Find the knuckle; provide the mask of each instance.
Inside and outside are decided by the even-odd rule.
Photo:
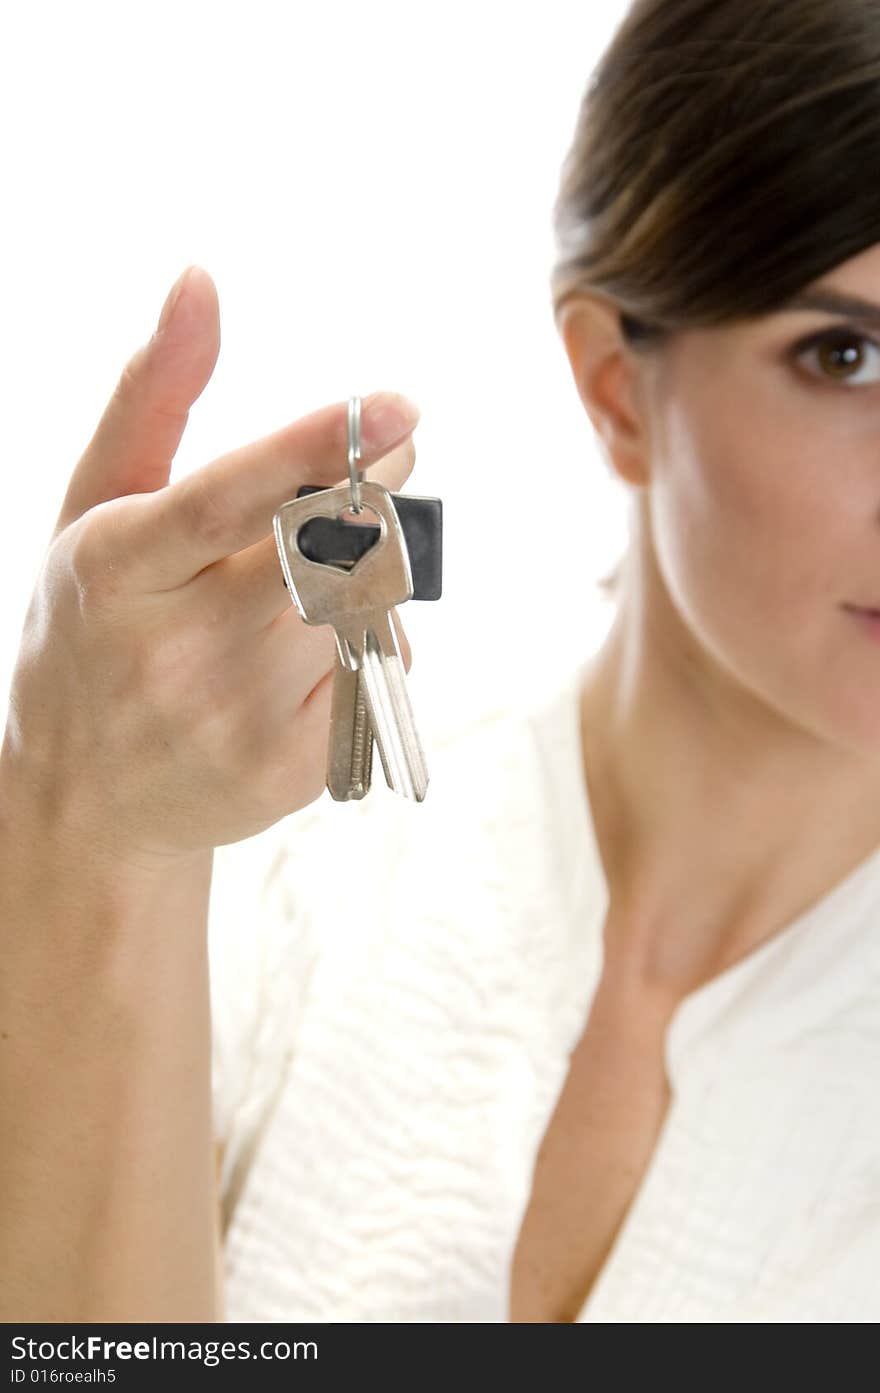
[[[142,379],[145,354],[144,348],[139,348],[125,364],[120,374],[114,393],[114,400],[127,409],[142,387]]]
[[[219,547],[225,551],[235,549],[234,542],[237,532],[237,515],[226,501],[222,492],[215,483],[207,484],[200,473],[188,477],[181,492],[180,501],[186,531],[199,542],[213,548]]]
[[[156,399],[155,391],[151,389],[152,362],[151,345],[147,343],[138,348],[122,369],[113,394],[112,407],[123,414],[127,413],[137,404],[148,412],[150,416],[169,421],[178,431],[183,431],[189,418],[189,407],[170,405]]]
[[[415,463],[416,451],[415,443],[412,436],[409,436],[391,452],[388,458],[392,459],[397,463],[404,467],[411,466]]]
[[[99,583],[103,568],[100,542],[96,535],[96,530],[82,517],[67,532],[67,559],[72,578],[82,601],[92,597]]]
[[[65,534],[67,563],[81,609],[87,606],[93,610],[104,607],[119,594],[121,578],[112,549],[108,544],[105,528],[101,526],[95,515],[103,505],[99,506],[73,523]]]

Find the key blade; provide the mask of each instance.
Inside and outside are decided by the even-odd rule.
[[[332,694],[326,787],[335,801],[345,801],[363,798],[370,789],[373,739],[369,708],[359,670],[351,670],[337,660]]]
[[[428,772],[411,705],[406,680],[406,673],[390,611],[384,611],[367,619],[362,650],[360,655],[363,683],[369,704],[371,721],[387,782],[394,792],[420,803],[425,797],[428,785]]]

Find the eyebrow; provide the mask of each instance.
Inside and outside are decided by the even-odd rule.
[[[828,313],[841,317],[848,317],[867,324],[880,325],[880,304],[858,298],[830,288],[826,289],[819,288],[802,292],[792,297],[780,307],[781,312],[798,309]]]

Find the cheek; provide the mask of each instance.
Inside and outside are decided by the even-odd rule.
[[[838,492],[828,487],[836,463],[817,451],[815,436],[804,438],[803,426],[780,415],[778,399],[773,411],[761,410],[760,402],[740,411],[710,395],[703,397],[704,409],[669,421],[668,452],[650,490],[657,562],[677,606],[704,638],[735,646],[742,654],[778,651],[781,639],[791,648],[801,642],[807,650],[838,605],[848,546],[852,548],[853,526]]]
[[[680,619],[721,668],[793,724],[872,755],[880,752],[880,649],[841,608],[841,603],[880,598],[880,552],[876,533],[880,502],[880,469],[869,440],[854,438],[853,415],[842,412],[834,417],[787,403],[778,391],[731,389],[725,398],[718,396],[717,375],[689,394],[686,410],[669,409],[648,497],[651,535],[662,582]]]

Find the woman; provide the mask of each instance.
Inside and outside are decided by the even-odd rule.
[[[587,89],[558,199],[554,309],[577,389],[611,466],[630,488],[632,532],[607,641],[539,706],[486,713],[430,752],[432,787],[419,809],[377,790],[346,809],[319,799],[334,650],[279,603],[267,522],[295,443],[294,483],[322,479],[344,432],[344,409],[335,407],[169,486],[170,456],[216,357],[216,298],[204,274],[191,275],[182,310],[129,369],[73,479],[25,629],[2,759],[1,909],[11,1038],[1,1106],[28,1099],[2,1149],[5,1236],[27,1271],[4,1301],[4,1318],[40,1318],[34,1273],[67,1318],[457,1321],[793,1321],[877,1319],[876,1106],[880,800],[877,627],[864,612],[880,604],[880,382],[871,379],[870,309],[840,315],[828,296],[880,302],[880,197],[865,174],[880,135],[880,13],[869,3],[648,0],[632,5]],[[409,434],[371,440],[369,401],[364,422],[371,476],[397,489],[413,467]],[[222,1258],[211,1263],[210,1140],[218,1142]],[[214,1123],[209,1102],[206,895],[211,888]],[[48,990],[60,1011],[24,1011]]]
[[[880,316],[834,312],[833,294],[880,303],[880,198],[864,176],[880,137],[880,10],[874,5],[647,2],[632,7],[587,90],[558,199],[554,306],[577,389],[615,472],[630,487],[633,537],[618,580],[618,609],[607,639],[567,692],[523,720],[508,712],[485,720],[443,760],[426,822],[376,800],[359,808],[350,843],[332,810],[290,828],[265,890],[279,926],[248,1009],[241,1004],[241,963],[218,995],[218,1018],[240,1023],[216,1055],[234,1153],[225,1177],[228,1300],[239,1317],[498,1320],[514,1320],[811,1320],[876,1318],[877,1207],[878,923],[880,919],[880,622],[865,621],[864,606],[880,606],[880,346],[860,331]],[[229,917],[230,941],[240,936],[245,905]],[[353,876],[333,888],[333,863]]]

